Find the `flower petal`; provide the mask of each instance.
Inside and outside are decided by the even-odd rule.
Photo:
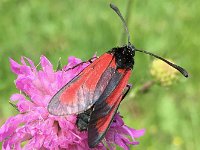
[[[53,71],[53,67],[49,60],[44,56],[41,56],[40,60],[43,71],[47,73],[52,73]]]
[[[20,74],[21,73],[20,70],[21,65],[20,65],[15,61],[13,59],[9,58],[11,71],[16,74]]]
[[[12,101],[18,101],[17,104],[18,110],[22,113],[24,113],[30,111],[34,106],[35,105],[31,102],[27,100],[26,99],[24,95],[20,94],[13,94],[10,99]]]
[[[18,126],[22,121],[23,119],[22,120],[22,115],[20,114],[17,115],[13,117],[10,117],[0,129],[0,139],[1,143],[2,141],[10,136],[11,136]]]

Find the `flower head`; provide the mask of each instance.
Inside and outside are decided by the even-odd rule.
[[[155,79],[157,81],[162,85],[164,86],[168,86],[172,84],[177,78],[178,71],[167,64],[161,60],[157,59],[158,60],[154,60],[153,62],[150,70],[151,74]],[[172,62],[171,60],[168,61]]]
[[[0,142],[2,142],[2,149],[56,149],[67,149],[76,150],[89,149],[87,142],[87,131],[80,132],[76,125],[76,115],[62,116],[54,116],[48,113],[47,106],[52,97],[61,87],[67,83],[85,68],[89,63],[84,63],[72,69],[68,69],[80,63],[82,61],[74,57],[69,57],[68,65],[64,66],[63,70],[54,71],[51,62],[45,57],[41,55],[40,62],[41,69],[39,71],[30,59],[23,57],[21,59],[21,64],[18,63],[11,59],[10,60],[12,72],[18,76],[15,82],[17,89],[21,92],[13,94],[10,98],[11,102],[15,102],[19,113],[15,116],[10,117],[0,129]],[[144,134],[144,130],[135,130],[125,125],[119,114],[116,114],[112,123],[105,137],[104,142],[99,143],[95,149],[106,149],[106,145],[110,148],[115,148],[115,144],[116,144],[125,149],[129,149],[129,145],[134,145],[139,143],[135,141],[135,138],[142,136]]]

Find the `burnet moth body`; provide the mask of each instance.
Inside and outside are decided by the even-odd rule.
[[[134,64],[134,60],[135,52],[141,52],[155,57],[163,61],[179,71],[183,76],[188,77],[187,71],[181,67],[172,63],[161,57],[146,51],[137,49],[131,44],[130,39],[130,35],[126,23],[119,10],[115,5],[111,4],[110,3],[110,7],[115,11],[122,21],[128,36],[128,42],[125,46],[113,48],[96,59],[80,73],[69,82],[65,85],[53,96],[48,105],[48,111],[53,115],[61,116],[77,114],[77,120],[76,124],[80,131],[87,130],[88,132],[88,144],[90,148],[95,147],[104,137],[106,133],[121,102],[130,89],[130,85],[128,85],[128,81],[130,77]]]

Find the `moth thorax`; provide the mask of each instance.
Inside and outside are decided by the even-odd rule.
[[[133,47],[129,46],[125,46],[123,47],[115,48],[113,49],[114,55],[116,60],[117,68],[124,69],[132,69],[134,64],[134,58],[135,52]]]

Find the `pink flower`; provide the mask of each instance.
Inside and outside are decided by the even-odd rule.
[[[63,117],[55,116],[48,113],[47,106],[51,98],[60,88],[71,80],[75,76],[83,70],[88,64],[85,63],[73,69],[67,71],[63,71],[72,67],[81,62],[81,60],[74,57],[69,57],[68,64],[62,71],[54,71],[52,65],[45,56],[41,56],[40,61],[40,65],[36,67],[30,59],[23,57],[21,59],[21,65],[11,59],[10,60],[12,72],[18,76],[15,82],[17,89],[21,92],[11,95],[11,101],[16,103],[17,108],[20,112],[16,116],[10,117],[0,129],[0,142],[2,142],[2,148],[7,150],[12,149],[18,150],[19,149],[27,149],[25,150],[34,149],[65,149],[76,150],[89,149],[87,142],[87,131],[80,132],[77,128],[76,123],[76,116],[72,115]],[[118,145],[124,149],[129,149],[129,145],[134,145],[139,143],[135,141],[135,138],[142,136],[144,134],[144,130],[135,130],[125,125],[119,114],[116,114],[114,120],[105,137],[105,140],[98,145],[95,149],[106,149],[106,146],[111,149],[115,149],[115,144]]]

